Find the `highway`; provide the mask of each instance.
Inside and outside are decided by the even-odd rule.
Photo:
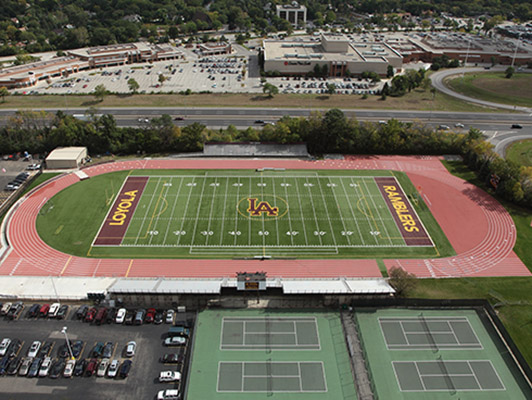
[[[446,125],[455,130],[465,132],[471,127],[479,128],[493,144],[498,145],[498,150],[504,149],[514,136],[532,138],[532,115],[528,113],[517,113],[489,112],[483,113],[436,111],[346,109],[343,110],[348,118],[355,118],[361,121],[386,121],[393,118],[402,121],[409,122],[420,121],[436,128],[440,125]],[[264,125],[255,121],[274,122],[287,115],[294,117],[307,117],[313,112],[319,111],[325,113],[327,109],[292,108],[148,108],[101,108],[96,110],[97,114],[110,114],[114,116],[118,126],[127,127],[139,127],[148,125],[145,121],[166,114],[170,115],[176,125],[185,126],[196,122],[214,129],[225,128],[229,125],[233,125],[241,130],[251,126],[259,128]],[[0,125],[5,125],[9,117],[13,115],[17,110],[0,110]],[[68,114],[83,114],[86,110],[70,108],[61,110]],[[520,124],[523,129],[511,129],[512,124]],[[55,113],[58,109],[43,109],[48,112]],[[458,123],[463,124],[464,128],[454,127]],[[184,120],[175,120],[178,116]]]

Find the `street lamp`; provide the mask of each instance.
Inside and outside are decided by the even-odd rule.
[[[73,355],[69,340],[67,334],[67,328],[68,327],[64,326],[61,331],[65,336],[66,341],[70,356],[73,361],[75,358]]]
[[[518,35],[515,48],[514,54],[512,60],[511,67],[514,67],[515,60],[519,45],[521,33],[522,33],[521,31]]]

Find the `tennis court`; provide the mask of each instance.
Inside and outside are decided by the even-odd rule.
[[[258,400],[272,397],[277,400],[356,400],[357,396],[347,346],[339,313],[321,310],[239,309],[207,309],[198,314],[192,348],[190,370],[194,372],[189,377],[186,399],[233,400]]]
[[[471,360],[457,360],[447,361],[439,360],[437,361],[395,361],[392,363],[401,391],[439,391],[443,390],[452,391],[465,391],[478,390],[483,391],[504,390],[505,388],[500,379],[491,361],[487,360],[469,361]]]
[[[482,349],[482,346],[471,326],[468,319],[464,317],[424,317],[421,313],[419,316],[407,318],[379,318],[379,322],[388,350],[437,349]]]
[[[465,400],[480,400],[489,399],[503,400],[532,399],[527,384],[500,337],[484,313],[475,309],[447,308],[368,308],[356,308],[354,315],[366,361],[368,372],[377,398],[385,399],[416,399],[446,400],[450,398]]]
[[[245,317],[224,317],[222,323],[222,328],[220,345],[222,350],[263,350],[267,349],[274,350],[319,350],[320,346],[316,318],[312,317],[257,317],[253,318]]]
[[[266,392],[270,393],[283,392],[327,392],[323,363],[321,362],[306,361],[300,362],[268,362],[220,362],[218,372],[218,383],[217,387],[219,392]]]

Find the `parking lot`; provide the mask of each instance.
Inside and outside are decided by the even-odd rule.
[[[182,373],[182,380],[186,379],[186,361],[189,357],[183,357],[183,364],[164,364],[159,361],[167,353],[176,353],[185,355],[188,348],[188,343],[184,346],[165,347],[163,343],[171,324],[162,324],[123,325],[114,323],[90,324],[77,319],[76,314],[77,307],[70,307],[65,320],[42,318],[28,318],[27,313],[32,304],[27,304],[17,320],[12,321],[0,319],[0,340],[4,338],[19,339],[23,344],[15,356],[26,357],[32,342],[38,341],[53,345],[49,354],[56,361],[59,357],[58,353],[65,344],[64,326],[71,345],[78,341],[84,341],[77,361],[94,358],[92,352],[98,342],[106,343],[111,342],[112,353],[110,359],[117,359],[121,364],[128,359],[132,360],[132,366],[127,378],[97,377],[96,373],[92,376],[74,376],[70,378],[60,377],[53,379],[49,376],[32,378],[16,375],[5,375],[0,377],[0,392],[5,399],[48,399],[52,398],[71,399],[155,399],[159,390],[167,389],[182,389],[176,382],[159,383],[159,374],[163,371],[178,371]],[[179,312],[176,316],[176,323],[193,323],[193,315]],[[137,346],[134,357],[127,357],[125,353],[126,344],[131,341],[135,341]]]

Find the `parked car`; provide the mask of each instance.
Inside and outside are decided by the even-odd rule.
[[[77,309],[76,314],[77,319],[84,319],[89,309],[89,306],[85,305],[82,305]]]
[[[27,375],[32,364],[33,360],[32,358],[24,358],[24,359],[21,366],[20,366],[18,374],[20,376],[25,376]]]
[[[38,316],[39,311],[41,307],[41,305],[39,304],[33,304],[30,308],[27,313],[27,317],[32,318]]]
[[[66,316],[68,312],[69,306],[67,305],[62,305],[59,309],[56,315],[57,320],[58,319],[62,319],[66,318]]]
[[[106,375],[108,364],[109,366],[109,358],[106,358],[102,359],[98,367],[97,374],[98,377],[103,377]]]
[[[154,308],[149,308],[146,313],[145,317],[144,322],[148,323],[152,323],[153,322],[155,317],[156,311]]]
[[[82,376],[88,364],[88,360],[84,359],[77,361],[75,366],[73,375],[76,376]]]
[[[164,318],[163,317],[163,313],[161,312],[157,312],[155,315],[154,320],[154,324],[158,324],[157,325],[162,323]]]
[[[115,308],[110,308],[107,313],[107,315],[105,321],[105,322],[109,324],[115,321],[117,312],[117,309]]]
[[[173,323],[175,314],[175,311],[172,309],[170,309],[166,311],[165,321],[168,325],[169,324]]]
[[[124,323],[127,311],[125,308],[120,308],[117,313],[115,320],[116,323],[120,324]]]
[[[44,377],[48,376],[52,364],[52,360],[51,357],[45,357],[43,361],[40,368],[39,373],[39,377]]]
[[[63,376],[68,378],[71,377],[72,377],[76,362],[76,361],[71,359],[67,361],[63,372]]]
[[[135,325],[142,325],[143,322],[145,317],[146,311],[143,309],[141,309],[137,311],[135,315],[134,322]]]
[[[102,352],[102,358],[110,358],[112,355],[114,348],[113,342],[107,342],[104,347],[104,348]]]
[[[53,343],[51,342],[43,342],[43,343],[39,352],[39,353],[38,357],[43,358],[43,359],[50,355],[51,349],[52,351]]]
[[[41,342],[39,341],[34,341],[28,350],[27,355],[29,357],[37,357],[40,349],[41,347]]]
[[[18,317],[21,313],[24,307],[22,302],[17,302],[13,304],[8,312],[7,317],[9,319],[13,319],[11,320],[18,318]]]
[[[165,339],[164,344],[166,346],[178,346],[185,345],[186,343],[186,339],[185,337],[177,336],[172,336],[174,337],[169,337]]]
[[[185,357],[181,354],[173,353],[167,353],[162,356],[160,360],[162,364],[163,363],[168,364],[172,364],[183,363]]]
[[[0,361],[0,375],[4,375],[7,373],[7,369],[12,357],[8,356],[4,356]]]
[[[39,312],[39,317],[46,317],[48,314],[50,307],[50,305],[48,304],[43,304],[40,309]]]
[[[4,338],[0,344],[0,356],[2,356],[6,355],[7,352],[10,344],[11,343],[11,339],[7,338]]]
[[[93,322],[95,316],[97,312],[97,309],[93,307],[94,308],[89,309],[86,314],[84,318],[84,321],[87,322]]]
[[[181,375],[179,372],[175,371],[161,371],[159,377],[159,382],[171,382],[178,381],[181,379]]]
[[[190,329],[182,325],[175,325],[177,326],[170,327],[168,331],[168,336],[178,336],[189,337],[190,335]]]
[[[132,310],[128,310],[126,314],[125,321],[124,321],[126,325],[132,325],[133,323],[134,318],[136,313]]]
[[[126,378],[128,375],[130,371],[132,365],[132,361],[130,360],[125,360],[120,367],[119,372],[119,376],[122,378]]]
[[[5,315],[9,312],[10,309],[12,304],[8,302],[3,304],[1,309],[0,310],[0,315],[4,316]]]
[[[98,364],[97,359],[93,358],[92,358],[87,365],[85,372],[85,375],[88,376],[92,376],[95,372]]]
[[[71,347],[73,357],[77,358],[81,355],[82,349],[83,351],[84,342],[80,340],[78,340],[74,342]]]
[[[48,317],[51,318],[55,318],[58,311],[61,306],[60,303],[53,303],[50,307],[48,313]]]
[[[65,363],[64,360],[60,359],[56,361],[55,361],[52,366],[49,373],[50,378],[55,379],[57,379],[62,373],[65,367]]]
[[[18,339],[13,339],[10,344],[7,352],[6,355],[13,357],[17,356],[22,346],[22,342]]]
[[[41,366],[42,361],[43,360],[39,358],[35,358],[32,363],[31,365],[27,376],[30,377],[37,377]]]
[[[131,341],[127,343],[125,351],[125,355],[128,357],[133,357],[135,354],[136,349],[137,345],[135,341]]]
[[[179,390],[175,389],[168,389],[164,390],[160,390],[157,395],[157,400],[180,400],[180,395]]]
[[[94,318],[94,324],[95,322],[98,326],[99,325],[106,320],[108,309],[105,307],[101,307],[97,312]]]
[[[102,342],[97,342],[93,348],[91,352],[92,357],[100,357],[102,354],[104,347],[104,343]]]
[[[17,358],[12,358],[9,363],[6,371],[7,375],[16,375],[23,361],[21,357],[15,357]]]
[[[65,358],[69,357],[69,351],[68,346],[65,342],[59,346],[57,352],[57,356],[62,359]]]
[[[119,367],[119,361],[117,360],[112,360],[109,365],[107,372],[107,376],[110,378],[113,378],[117,375]]]

